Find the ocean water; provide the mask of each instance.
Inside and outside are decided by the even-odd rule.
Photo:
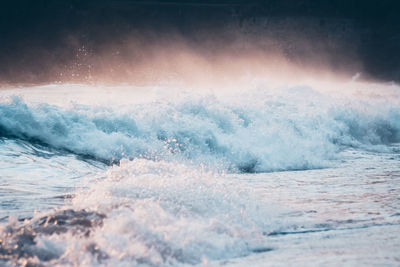
[[[0,91],[0,266],[166,266],[201,265],[205,266],[354,265],[400,265],[400,87],[392,84],[373,84],[354,82],[269,87],[266,83],[258,81],[245,88],[194,90],[168,86],[138,87],[63,84],[21,88],[5,88]]]

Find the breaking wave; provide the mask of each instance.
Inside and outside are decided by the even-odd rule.
[[[319,168],[329,166],[329,160],[335,158],[335,154],[345,146],[360,147],[367,149],[388,149],[385,145],[400,141],[400,109],[398,105],[382,101],[361,102],[353,99],[344,101],[328,97],[309,88],[300,87],[287,89],[282,93],[275,95],[259,91],[227,99],[222,99],[215,96],[192,96],[174,101],[163,100],[121,107],[98,107],[78,105],[68,108],[64,108],[47,104],[29,104],[17,97],[0,104],[0,133],[1,137],[16,138],[109,163],[117,163],[124,158],[130,159],[139,158],[154,160],[177,161],[195,165],[199,164],[232,172],[257,172]]]

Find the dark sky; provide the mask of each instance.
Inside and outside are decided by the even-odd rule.
[[[326,64],[331,69],[357,71],[356,62],[360,63],[365,77],[387,81],[400,81],[400,21],[396,1],[327,0],[323,1],[256,0],[244,1],[235,0],[147,1],[119,0],[7,0],[1,1],[0,16],[0,83],[38,83],[51,82],[59,78],[60,73],[73,73],[72,69],[89,72],[87,64],[94,72],[102,57],[111,57],[115,51],[110,48],[119,47],[119,60],[133,60],[139,57],[143,60],[152,49],[162,49],[162,44],[170,44],[183,41],[199,53],[210,57],[223,51],[233,51],[240,54],[240,47],[255,47],[266,53],[273,51],[276,45],[293,64]],[[135,42],[134,51],[127,52],[127,42]],[[67,80],[77,78],[68,75]]]

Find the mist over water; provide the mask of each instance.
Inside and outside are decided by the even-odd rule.
[[[276,73],[288,64],[302,70],[313,70],[343,74],[350,77],[358,72],[362,73],[361,78],[388,81],[399,81],[398,39],[399,25],[394,0],[378,4],[373,1],[332,1],[328,3],[281,1],[175,1],[90,1],[43,1],[39,4],[24,0],[4,2],[1,15],[0,30],[4,37],[1,43],[0,84],[43,84],[61,82],[153,83],[168,78],[179,79],[203,72],[218,76],[221,69],[242,73],[255,65]]]

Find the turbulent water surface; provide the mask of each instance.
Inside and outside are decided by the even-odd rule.
[[[400,264],[400,88],[394,85],[364,84],[352,82],[343,84],[306,86],[289,86],[271,89],[261,84],[237,91],[224,92],[220,90],[199,92],[159,87],[143,88],[124,86],[116,88],[76,85],[55,85],[0,90],[0,265],[11,266],[103,265],[107,266],[208,264],[213,265],[339,265]]]

